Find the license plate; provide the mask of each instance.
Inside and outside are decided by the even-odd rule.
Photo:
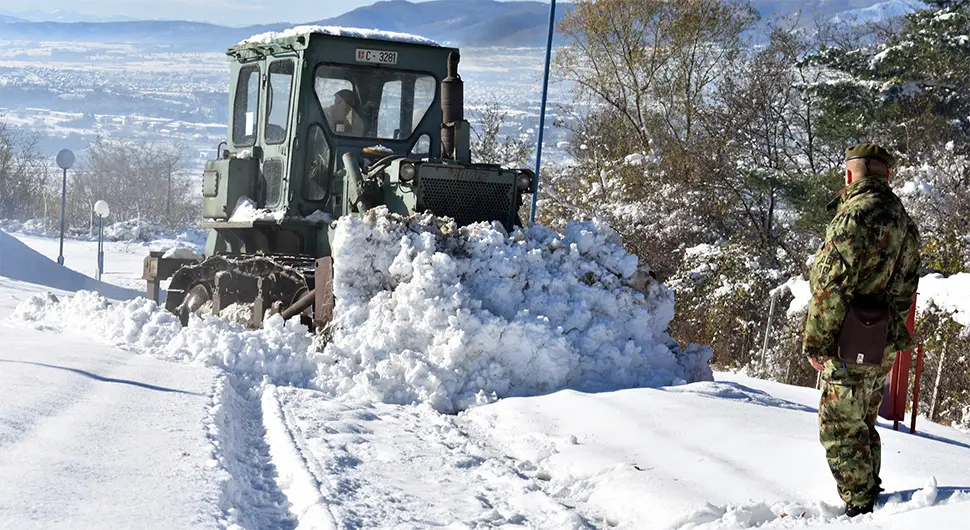
[[[398,61],[398,52],[376,50],[364,49],[356,49],[356,58],[357,62],[361,62],[379,64],[396,65]]]

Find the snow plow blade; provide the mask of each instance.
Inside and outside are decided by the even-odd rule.
[[[302,256],[218,255],[201,260],[168,260],[155,256],[146,257],[145,272],[150,297],[157,302],[158,283],[171,276],[165,304],[166,309],[179,317],[183,325],[188,324],[190,314],[218,314],[231,306],[238,305],[250,309],[249,323],[253,328],[260,328],[267,314],[279,314],[288,319],[299,315],[310,329],[324,328],[330,321],[333,313],[332,258],[314,259]]]

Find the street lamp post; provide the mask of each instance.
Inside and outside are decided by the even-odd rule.
[[[97,278],[100,282],[103,273],[104,263],[103,230],[103,226],[104,218],[110,214],[109,205],[103,200],[98,200],[94,206],[94,212],[98,215],[99,219],[98,251]]]
[[[60,222],[60,236],[59,255],[56,262],[63,267],[64,263],[63,249],[64,243],[65,219],[66,197],[66,188],[67,172],[73,165],[75,161],[75,157],[72,151],[68,149],[64,149],[58,152],[56,159],[57,165],[63,170],[62,191],[61,217]]]

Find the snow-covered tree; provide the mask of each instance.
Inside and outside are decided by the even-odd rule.
[[[882,142],[902,153],[910,160],[949,141],[956,141],[959,149],[965,145],[970,134],[970,3],[965,0],[928,0],[930,8],[908,15],[899,32],[890,32],[885,40],[861,46],[826,46],[806,62],[827,69],[830,74],[825,81],[812,87],[822,105],[821,134],[850,140]]]

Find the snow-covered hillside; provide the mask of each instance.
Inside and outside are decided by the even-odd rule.
[[[438,368],[419,367],[387,342],[372,371],[359,372],[337,387],[322,385],[315,378],[343,364],[372,362],[352,351],[310,354],[311,339],[299,328],[271,318],[264,330],[248,331],[219,318],[198,319],[187,330],[146,301],[111,302],[92,293],[71,298],[62,279],[75,274],[49,262],[57,253],[56,240],[42,237],[0,235],[0,340],[0,527],[21,528],[635,528],[963,528],[970,513],[970,436],[921,420],[917,436],[882,425],[885,494],[875,514],[850,521],[838,515],[840,507],[817,437],[817,391],[717,373],[716,380],[655,388],[619,388],[649,382],[635,378],[581,391],[538,388],[455,414],[440,414],[424,393],[412,404],[385,403],[386,394],[351,391],[384,381],[418,381],[418,372],[396,375],[405,365],[433,379]],[[416,229],[397,241],[397,252],[362,259],[388,259],[401,292],[449,286],[449,262],[432,230]],[[540,233],[529,239],[545,268],[552,256],[604,251],[603,233],[589,226],[561,239],[549,256]],[[362,344],[375,353],[382,333],[403,333],[408,297],[401,298],[383,329],[361,316],[366,336],[344,342],[344,347]],[[111,245],[105,262],[117,264],[107,281],[137,287],[142,262]],[[476,307],[474,286],[471,293],[442,292],[437,299],[461,301],[455,309]],[[38,274],[4,278],[5,263],[34,263]],[[67,241],[66,263],[79,263],[92,242]],[[451,357],[451,369],[467,372],[482,356]],[[473,255],[477,238],[499,237],[484,228],[463,240]],[[389,305],[396,295],[379,281],[371,286]],[[579,285],[546,292],[567,300]],[[513,296],[516,274],[509,270],[506,295]],[[665,324],[631,321],[630,326],[662,329]],[[664,307],[660,297],[645,315]],[[607,253],[593,262],[611,263]],[[58,303],[42,294],[54,290]],[[497,276],[485,285],[503,285]]]
[[[844,11],[833,17],[832,21],[841,21],[854,23],[879,22],[906,15],[927,8],[926,3],[919,0],[886,0],[868,6]]]

